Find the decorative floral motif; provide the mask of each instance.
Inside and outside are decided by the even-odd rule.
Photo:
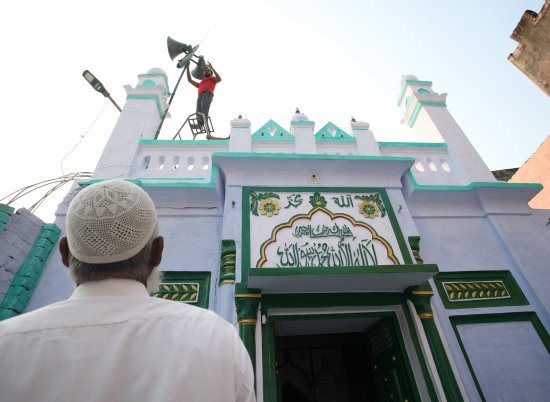
[[[253,191],[251,192],[250,193],[250,210],[253,215],[258,216],[259,216],[258,211],[258,204],[263,200],[271,199],[275,198],[279,200],[280,196],[276,194],[271,192],[263,193],[259,193],[259,194]],[[278,214],[278,211],[274,214]]]
[[[272,198],[270,198],[266,199],[260,200],[258,209],[260,213],[261,214],[270,217],[274,215],[278,215],[281,208],[280,204],[279,203],[276,199]]]
[[[366,217],[367,218],[373,219],[378,216],[380,215],[380,211],[377,205],[374,201],[363,201],[358,207],[360,213]]]
[[[188,303],[197,303],[200,287],[199,283],[191,282],[186,282],[184,283],[162,283],[159,288],[159,292],[153,294],[152,296],[164,299],[183,302]]]
[[[353,198],[363,201],[358,207],[360,213],[369,218],[373,218],[379,215],[378,212],[380,213],[380,217],[385,217],[386,213],[386,209],[382,200],[379,193],[373,193],[375,194],[367,195],[356,196]],[[369,215],[374,211],[370,206],[374,206],[376,213],[372,216]]]
[[[319,192],[315,192],[314,195],[309,197],[310,203],[314,208],[319,207],[325,208],[327,204],[325,197],[321,196]]]

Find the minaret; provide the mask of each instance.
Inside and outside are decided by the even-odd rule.
[[[475,149],[448,110],[446,104],[446,93],[438,94],[432,90],[432,82],[419,80],[413,75],[402,76],[401,85],[401,90],[397,104],[405,109],[405,113],[401,123],[406,124],[414,129],[416,134],[422,141],[431,142],[446,142],[449,152],[465,174],[469,182],[492,182],[496,181],[490,170]]]
[[[135,89],[128,85],[124,85],[127,95],[126,102],[118,120],[100,158],[93,175],[93,179],[104,179],[127,176],[138,148],[140,139],[154,139],[158,127],[167,107],[168,87],[167,75],[162,69],[154,68],[145,73],[138,76],[138,82]]]

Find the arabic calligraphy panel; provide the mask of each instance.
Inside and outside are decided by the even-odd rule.
[[[344,267],[359,267],[383,265],[399,265],[404,262],[398,239],[394,231],[389,213],[393,213],[385,195],[381,196],[380,191],[362,192],[337,192],[331,191],[301,192],[291,192],[266,190],[262,192],[251,191],[249,200],[250,260],[250,265],[257,268]],[[282,207],[270,214],[262,212],[263,204],[259,203],[268,198],[272,200],[276,200]]]

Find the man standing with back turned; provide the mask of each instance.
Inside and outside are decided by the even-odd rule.
[[[63,260],[78,288],[68,299],[22,315],[0,322],[0,400],[4,402],[61,401],[142,401],[255,402],[253,372],[249,356],[233,327],[211,311],[149,296],[146,286],[158,278],[156,267],[160,264],[163,250],[163,238],[158,235],[156,208],[147,193],[137,185],[121,180],[110,180],[91,185],[78,193],[69,206],[66,218],[66,236],[60,240],[60,249]]]

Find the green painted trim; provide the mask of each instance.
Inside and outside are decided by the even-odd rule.
[[[399,305],[403,304],[403,295],[399,293],[381,294],[308,294],[302,295],[292,294],[262,295],[262,314],[267,315],[267,321],[262,327],[262,352],[264,383],[264,398],[265,402],[277,401],[278,387],[276,374],[275,355],[275,330],[274,325],[277,321],[300,320],[338,319],[372,317],[391,318],[395,337],[399,346],[398,350],[407,375],[408,385],[416,401],[420,401],[420,395],[410,363],[402,334],[405,330],[399,323],[396,312],[392,311],[360,312],[356,313],[312,314],[303,314],[297,315],[290,311],[286,314],[269,315],[269,309],[279,307],[301,308],[308,307],[333,307],[337,305],[346,306],[366,305],[357,302],[352,296],[363,298],[363,302],[368,300],[380,303],[378,297],[382,297],[384,301]],[[387,305],[387,303],[374,304],[374,306]],[[311,304],[311,299],[316,302]]]
[[[420,109],[424,106],[429,106],[446,107],[446,103],[444,102],[419,101],[418,101],[409,120],[408,125],[412,128],[420,111]]]
[[[450,317],[451,323],[455,326],[463,324],[497,323],[502,322],[530,321],[533,325],[536,331],[550,355],[550,335],[547,331],[535,312],[512,312],[510,313],[476,314],[472,315],[456,315]]]
[[[165,87],[163,92],[163,96],[167,96],[169,88],[168,77],[166,74],[162,73],[147,73],[145,74],[140,74],[138,75],[138,79],[140,79],[143,77],[160,77],[164,78],[165,82]]]
[[[153,144],[162,145],[186,145],[190,144],[197,145],[210,145],[229,144],[229,140],[164,140],[144,139],[140,139],[139,142],[140,145],[149,145]]]
[[[8,205],[0,203],[0,212],[3,212],[7,214],[12,214],[15,210],[14,208]]]
[[[455,186],[451,185],[419,185],[410,170],[406,172],[406,174],[415,190],[424,190],[447,191],[471,191],[477,188],[527,188],[542,189],[543,185],[536,183],[523,183],[493,182],[473,182],[468,185],[459,185]]]
[[[350,142],[356,142],[355,138],[331,122],[329,122],[322,127],[314,136],[317,141],[329,141]],[[329,128],[335,130],[334,136],[330,133]]]
[[[535,312],[515,312],[517,313],[486,314],[459,316],[451,316],[450,319],[451,323],[470,372],[480,396],[483,402],[486,402],[486,400],[465,347],[457,327],[461,325],[491,323],[527,321],[531,323],[548,352],[550,354],[550,336],[539,319]]]
[[[157,95],[127,95],[127,100],[133,99],[138,100],[154,100],[160,117],[162,118],[163,114],[162,109],[159,98]]]
[[[401,265],[383,265],[363,267],[318,268],[249,268],[249,276],[261,277],[296,276],[313,275],[317,276],[322,275],[340,275],[369,274],[392,274],[411,273],[426,272],[435,273],[439,272],[436,264],[403,264]]]
[[[419,265],[414,264],[391,203],[385,188],[360,188],[316,187],[314,191],[327,193],[344,192],[355,193],[366,192],[378,192],[383,201],[403,259],[404,265],[393,266],[393,272],[406,272],[408,266],[417,267],[410,272],[424,272],[419,269]],[[243,212],[241,271],[242,281],[247,281],[249,270],[258,268],[251,268],[250,261],[250,192],[254,191],[263,192],[311,192],[314,190],[310,187],[254,187],[244,186],[242,189],[242,214]],[[430,272],[438,272],[437,265],[422,265]],[[303,269],[307,270],[313,268],[287,268],[295,275],[297,270]],[[372,273],[375,272],[371,266],[368,271]],[[314,274],[319,274],[320,269],[314,268],[317,270]],[[328,272],[331,270],[323,268],[323,272]],[[412,158],[403,158],[401,159],[409,161]],[[399,271],[401,269],[396,267],[405,267],[403,270]],[[261,268],[258,270],[266,270],[266,268]],[[268,274],[258,274],[261,275],[270,275]],[[275,270],[282,270],[278,268]]]
[[[251,136],[252,140],[257,141],[295,141],[295,136],[290,133],[277,123],[270,119],[267,123],[266,123]],[[271,126],[275,127],[276,131],[274,135],[263,135]]]
[[[409,383],[405,384],[405,389],[408,384],[409,389],[412,393],[416,401],[421,401],[420,394],[418,387],[415,380],[414,374],[407,351],[403,337],[403,333],[406,328],[402,328],[398,320],[396,312],[394,312],[391,317],[393,324],[393,331],[399,345],[399,349],[397,351],[402,362],[404,364],[408,382]]]
[[[264,402],[277,402],[279,401],[277,397],[279,386],[276,371],[276,360],[275,337],[275,323],[269,319],[265,324],[262,324],[262,355],[263,389],[263,398]]]
[[[155,87],[156,87],[157,83],[152,80],[148,79],[148,80],[143,81],[141,86],[144,87],[148,86]]]
[[[0,232],[3,231],[6,225],[9,220],[15,209],[14,208],[7,205],[3,204],[0,203]]]
[[[440,147],[444,148],[448,147],[447,143],[436,143],[416,142],[378,142],[379,147],[431,147],[438,148]]]
[[[217,184],[218,172],[218,168],[216,164],[212,164],[210,181],[203,183],[188,183],[184,181],[188,179],[168,178],[153,179],[137,178],[125,178],[124,180],[131,182],[138,185],[143,188],[158,188],[162,187],[171,188],[215,188]],[[82,186],[86,186],[107,180],[108,179],[93,179],[77,183]],[[182,181],[171,183],[160,183],[148,182],[144,180],[173,180],[175,181],[180,180]],[[196,178],[190,178],[190,180],[200,180]],[[208,181],[208,178],[203,179]]]
[[[241,209],[242,215],[241,240],[242,238],[241,249],[241,279],[243,282],[248,280],[250,265],[250,196],[250,192],[252,189],[248,187],[242,187],[242,205]]]
[[[438,400],[436,389],[431,375],[421,346],[420,341],[413,319],[412,313],[406,300],[404,300],[401,305],[409,330],[409,334],[412,340],[413,344],[420,366],[422,373],[431,401],[437,402]]]
[[[17,315],[23,313],[27,305],[30,300],[44,269],[46,262],[62,231],[54,224],[44,224],[41,231],[27,255],[25,259],[14,276],[7,291],[0,304],[0,320],[12,317]]]
[[[294,125],[314,125],[315,123],[314,121],[306,120],[291,120],[291,126]]]
[[[221,253],[220,262],[219,285],[231,284],[235,283],[236,277],[235,278],[236,264],[236,245],[234,240],[226,239],[221,240]]]
[[[249,354],[251,359],[254,371],[256,373],[256,342],[255,333],[257,324],[257,313],[261,298],[261,291],[257,289],[249,289],[246,283],[241,282],[235,285],[235,303],[238,323],[239,325],[239,335]]]
[[[310,308],[333,307],[381,306],[390,305],[399,305],[403,303],[406,297],[401,293],[377,292],[371,293],[319,293],[297,294],[293,293],[285,294],[262,294],[262,312],[267,314],[267,309],[272,308],[292,308],[297,307]]]
[[[431,81],[411,80],[405,80],[402,86],[398,97],[397,106],[400,106],[402,98],[405,92],[407,85],[412,84],[425,84],[431,86],[432,82]]]
[[[299,159],[322,160],[349,160],[372,161],[401,161],[414,162],[415,158],[407,157],[376,156],[350,155],[339,155],[317,154],[302,154],[280,153],[269,153],[237,152],[233,153],[229,152],[213,152],[212,157],[250,158],[269,159]]]
[[[414,286],[406,289],[405,293],[414,306],[417,314],[422,324],[431,353],[447,400],[459,402],[463,400],[462,394],[443,343],[438,329],[434,320],[431,304],[431,299],[433,292],[430,283],[426,282],[418,286]]]
[[[157,83],[152,80],[149,79],[142,82],[141,87],[144,88],[150,86],[148,87],[153,87],[153,88],[157,86]],[[165,87],[162,92],[163,97],[164,96],[167,96],[167,91],[166,87]]]
[[[162,279],[160,286],[167,283],[174,282],[184,282],[188,281],[190,282],[194,281],[199,283],[199,294],[196,303],[192,303],[192,305],[207,309],[209,306],[209,302],[211,279],[211,271],[164,271],[162,274]]]
[[[464,271],[460,272],[444,272],[438,274],[433,278],[441,300],[446,309],[457,309],[474,308],[495,307],[514,306],[529,305],[528,301],[518,285],[510,271]],[[449,281],[466,282],[471,281],[475,282],[488,281],[496,281],[499,280],[503,282],[510,297],[503,299],[488,299],[462,300],[450,301],[444,288],[443,281]],[[467,288],[466,291],[471,291]],[[477,291],[477,289],[472,290]]]
[[[202,178],[153,178],[141,179],[150,181],[154,180],[163,181],[193,181],[198,180],[196,181],[203,180],[201,181],[209,180],[209,178],[206,177]]]

